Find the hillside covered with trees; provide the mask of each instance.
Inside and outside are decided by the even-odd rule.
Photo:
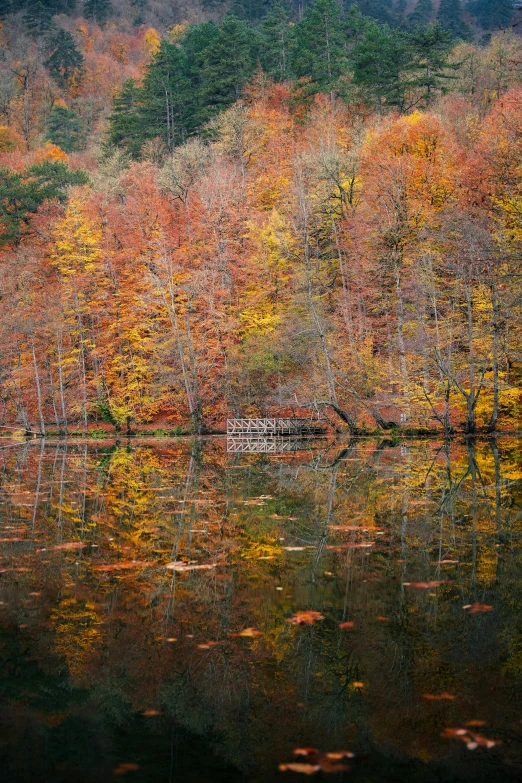
[[[398,427],[449,432],[521,428],[522,330],[522,8],[504,0],[383,0],[290,2],[118,0],[3,0],[0,37],[0,426],[66,432],[110,424],[124,430],[176,426],[201,432],[221,426],[227,416],[318,410],[353,432]]]

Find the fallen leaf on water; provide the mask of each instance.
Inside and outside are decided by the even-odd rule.
[[[431,701],[440,700],[454,700],[456,697],[446,692],[439,694],[423,694],[423,698],[427,700],[433,700]]]
[[[486,721],[480,720],[471,720],[466,722],[466,726],[475,727],[481,727],[485,725],[486,725]]]
[[[330,752],[326,753],[327,758],[334,760],[340,760],[344,758],[354,758],[355,754],[351,752],[347,751],[339,751],[337,752]]]
[[[339,623],[339,628],[343,629],[352,628],[354,627],[354,622],[352,621],[347,621]]]
[[[383,622],[388,621],[388,618],[383,616],[378,616],[377,615],[376,620],[379,621]]]
[[[177,638],[171,637],[166,639],[167,642],[172,643],[177,641]]]
[[[64,551],[80,549],[85,547],[87,545],[83,542],[79,541],[73,542],[68,542],[49,547],[49,551],[53,551],[64,550]]]
[[[209,645],[205,643],[201,643],[203,644],[199,644],[196,646],[200,649],[210,649],[210,645]]]
[[[287,619],[288,622],[299,625],[302,624],[313,624],[315,621],[324,619],[324,615],[319,612],[311,610],[306,611],[298,612],[292,617]]]
[[[448,559],[443,559],[445,560],[440,560],[435,562],[435,564],[439,565],[444,564],[458,564],[459,562],[458,560]]]
[[[92,571],[105,571],[124,570],[131,569],[139,567],[147,567],[155,565],[154,561],[123,561],[115,563],[102,565],[96,565],[92,566]]]
[[[319,753],[319,749],[308,747],[310,748],[297,748],[293,750],[293,752],[294,756],[306,756],[315,755]]]
[[[443,579],[439,581],[419,582],[403,582],[403,586],[410,586],[414,588],[423,589],[429,589],[439,587],[440,585],[445,583]]]
[[[477,602],[470,605],[463,606],[464,609],[469,609],[469,614],[482,613],[493,611],[493,606],[482,604]]]
[[[9,568],[4,568],[0,569],[0,573],[15,572],[29,572],[30,570],[29,568],[23,567],[7,567]]]
[[[502,741],[489,739],[464,728],[446,728],[441,735],[443,738],[456,739],[463,741],[469,750],[474,750],[478,747],[482,747],[490,749],[502,743],[500,742]]]
[[[117,775],[117,776],[126,774],[127,772],[136,771],[139,769],[139,765],[135,763],[120,763],[113,771],[113,775]]]
[[[29,593],[29,596],[38,597],[39,597],[43,594],[42,593],[37,591],[34,591]]]
[[[315,774],[317,772],[322,768],[318,765],[315,765],[303,763],[291,763],[287,764],[279,764],[279,771],[292,771],[298,773],[309,775]]]
[[[217,564],[191,564],[180,561],[176,561],[178,562],[173,562],[166,565],[166,569],[173,570],[178,572],[182,572],[194,570],[200,570],[211,569],[216,568]]]
[[[143,711],[142,715],[146,717],[161,716],[163,713],[157,710],[153,709],[150,709]]]
[[[241,637],[247,637],[251,638],[263,635],[263,632],[262,632],[251,627],[250,627],[243,630],[236,634],[234,635]]]

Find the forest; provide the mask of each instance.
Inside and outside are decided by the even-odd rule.
[[[0,428],[67,435],[86,432],[210,432],[222,429],[227,416],[318,415],[353,434],[380,431],[467,433],[519,430],[522,410],[522,7],[506,0],[359,0],[280,0],[183,0],[170,4],[155,0],[3,0],[0,12]]]

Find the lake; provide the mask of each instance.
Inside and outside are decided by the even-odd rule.
[[[0,622],[1,636],[0,779],[5,783],[24,781],[181,781],[191,783],[294,781],[308,777],[344,781],[512,781],[522,779],[522,441],[508,438],[488,441],[313,441],[276,446],[267,454],[222,439],[113,442],[0,443]]]

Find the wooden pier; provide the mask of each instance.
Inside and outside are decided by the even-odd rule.
[[[255,418],[251,419],[231,419],[227,420],[227,436],[238,436],[246,438],[265,438],[284,437],[307,436],[319,435],[324,434],[325,428],[316,421],[315,422],[307,419],[293,418]]]

